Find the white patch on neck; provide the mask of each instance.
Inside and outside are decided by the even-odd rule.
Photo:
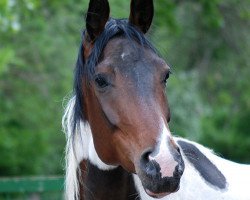
[[[73,127],[74,114],[75,96],[68,102],[62,121],[63,129],[65,133],[67,142],[66,147],[66,167],[65,190],[65,199],[70,200],[79,200],[79,189],[78,172],[80,174],[79,165],[82,160],[90,160],[91,163],[97,167],[102,170],[110,170],[115,168],[117,166],[108,165],[101,161],[95,149],[92,136],[91,130],[88,123],[83,123],[81,120],[79,127],[76,127],[75,133]],[[74,135],[74,143],[72,140]]]
[[[90,129],[89,127],[89,148],[85,150],[88,150],[88,158],[92,164],[96,166],[100,169],[103,170],[111,170],[117,167],[118,166],[108,165],[106,164],[102,161],[101,160],[98,155],[96,151],[94,146],[93,139]],[[86,157],[85,159],[87,159]]]

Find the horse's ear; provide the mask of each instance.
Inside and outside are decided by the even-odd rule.
[[[140,29],[143,33],[146,33],[150,27],[151,23],[153,18],[154,12],[153,0],[131,0],[129,22]]]
[[[86,17],[86,27],[89,38],[91,41],[92,42],[102,33],[105,27],[106,22],[108,21],[109,17],[110,10],[108,0],[90,0],[89,5],[89,6]]]

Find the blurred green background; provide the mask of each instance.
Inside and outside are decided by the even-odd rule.
[[[148,36],[172,67],[172,75],[167,84],[167,90],[172,116],[170,125],[173,133],[192,139],[212,148],[223,157],[239,162],[250,163],[250,17],[250,0],[155,0],[155,14],[154,21]],[[64,152],[65,140],[61,128],[61,119],[63,112],[64,97],[69,95],[72,89],[73,71],[81,38],[81,33],[84,27],[84,13],[87,8],[88,1],[78,0],[0,0],[0,176],[42,175],[63,174],[64,164]],[[127,17],[129,13],[129,0],[110,0],[112,17]]]

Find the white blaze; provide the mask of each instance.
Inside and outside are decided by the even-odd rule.
[[[171,153],[171,148],[173,148],[174,147],[170,147],[170,138],[172,137],[170,132],[167,128],[165,124],[166,123],[162,123],[162,132],[159,141],[158,145],[156,148],[158,152],[158,154],[154,156],[149,156],[150,161],[151,160],[154,160],[160,165],[162,177],[172,177],[175,170],[175,168],[178,164],[174,159],[172,154]]]

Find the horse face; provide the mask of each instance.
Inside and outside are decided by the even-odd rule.
[[[167,123],[170,119],[170,114],[165,93],[165,86],[170,70],[167,64],[151,50],[143,47],[124,38],[117,38],[111,40],[104,49],[102,61],[97,65],[95,75],[91,84],[95,98],[90,101],[98,103],[94,107],[99,107],[103,119],[109,127],[109,132],[103,131],[103,125],[98,131],[96,126],[92,130],[97,153],[104,162],[123,166],[126,170],[138,174],[147,192],[152,196],[164,195],[167,192],[173,192],[178,189],[180,178],[183,172],[183,162],[178,148],[171,136]]]
[[[168,125],[170,118],[170,113],[165,92],[165,84],[170,72],[168,65],[151,49],[135,41],[124,36],[118,36],[110,40],[105,47],[95,69],[95,73],[89,85],[84,81],[86,117],[91,127],[95,149],[101,160],[107,164],[120,165],[129,172],[136,173],[139,177],[145,190],[150,196],[157,197],[161,197],[178,190],[180,179],[184,169],[184,164],[178,147],[172,138]],[[152,1],[137,1],[131,1],[131,6],[130,22],[140,30],[145,33],[149,27],[152,17],[134,16],[138,13],[148,13],[137,11],[140,7],[140,3],[151,12],[153,7]],[[91,19],[87,15],[87,25],[88,37],[91,41],[86,42],[84,54],[85,59],[87,60],[95,40],[98,35],[104,27],[105,23],[101,19],[97,20]],[[99,8],[106,8],[106,11],[102,11],[106,16],[109,10],[107,1],[98,1],[99,3],[104,2]],[[91,1],[88,13],[93,13],[94,8],[90,6],[96,5]],[[148,18],[147,22],[142,23],[142,19]],[[149,6],[144,6],[146,2]]]

